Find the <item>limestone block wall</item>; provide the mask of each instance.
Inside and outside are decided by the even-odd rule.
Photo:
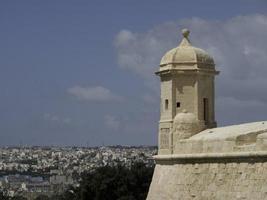
[[[160,161],[156,165],[152,181],[147,199],[150,200],[216,200],[263,200],[267,199],[267,161],[266,157],[256,157],[258,156],[250,157],[249,156],[241,158],[236,157],[231,159],[227,158],[207,159],[209,160],[201,159],[194,159],[185,161],[177,159]]]
[[[211,129],[207,129],[187,139],[180,140],[174,141],[174,154],[184,154],[207,153],[246,152],[261,151],[267,152],[267,122],[253,122],[255,123],[250,123],[225,127],[215,128]]]

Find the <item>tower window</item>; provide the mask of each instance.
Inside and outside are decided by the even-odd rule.
[[[168,105],[169,103],[167,98],[165,101],[165,110],[169,109],[168,108]]]
[[[177,108],[181,107],[180,106],[180,102],[177,102],[176,105]]]
[[[204,110],[203,115],[205,123],[206,124],[208,124],[209,115],[208,117],[209,112],[208,103],[208,98],[203,98],[203,112]]]

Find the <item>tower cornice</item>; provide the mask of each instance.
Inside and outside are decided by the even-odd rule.
[[[154,73],[159,76],[166,75],[177,75],[182,74],[186,75],[186,74],[190,75],[194,74],[195,76],[195,74],[204,75],[217,75],[221,72],[219,71],[207,69],[202,69],[204,68],[198,69],[192,69],[184,68],[181,68],[177,69],[169,69],[161,70]]]

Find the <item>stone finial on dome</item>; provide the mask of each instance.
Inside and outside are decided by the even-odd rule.
[[[191,32],[187,29],[182,29],[182,33],[185,38],[189,38],[188,37],[190,33]]]
[[[182,34],[184,38],[182,40],[179,46],[191,46],[191,44],[189,38],[190,31],[187,29],[182,29]]]

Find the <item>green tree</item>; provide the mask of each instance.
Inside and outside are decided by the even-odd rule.
[[[142,200],[146,199],[147,194],[153,173],[153,167],[146,167],[144,163],[134,163],[129,170],[124,166],[119,165],[115,167],[111,167],[107,166],[98,168],[93,172],[83,175],[83,177],[80,186],[75,193],[75,199],[84,200],[134,200]]]
[[[46,195],[39,195],[39,196],[34,199],[36,200],[50,200],[50,198]]]
[[[9,198],[6,191],[1,190],[0,193],[0,199],[3,200],[9,200]]]
[[[15,196],[9,199],[12,200],[27,200],[27,198],[19,195],[17,195]]]

